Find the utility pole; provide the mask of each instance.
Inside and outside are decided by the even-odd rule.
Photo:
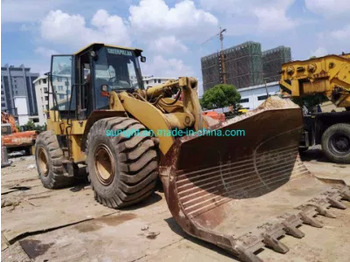
[[[226,75],[225,62],[225,58],[223,50],[223,38],[224,40],[223,34],[226,30],[227,29],[222,29],[220,26],[219,37],[221,46],[220,55],[222,74],[222,80],[223,84],[226,84]]]

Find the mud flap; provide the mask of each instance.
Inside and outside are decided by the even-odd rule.
[[[184,231],[193,236],[219,246],[231,252],[243,261],[261,261],[255,253],[266,246],[280,253],[288,253],[288,248],[277,239],[287,234],[301,239],[304,235],[298,226],[305,224],[316,227],[323,227],[315,216],[320,215],[334,217],[329,208],[333,207],[343,209],[347,207],[340,200],[349,200],[349,189],[340,184],[329,185],[319,180],[307,170],[299,158],[298,149],[303,123],[301,109],[289,101],[272,96],[261,107],[243,116],[237,117],[217,128],[223,135],[228,130],[244,130],[245,136],[212,136],[208,135],[184,137],[177,141],[160,164],[160,171],[168,206],[173,216]]]

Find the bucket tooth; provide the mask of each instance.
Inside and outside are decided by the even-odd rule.
[[[304,237],[306,235],[303,232],[296,227],[289,225],[285,223],[283,223],[285,233],[299,239]]]
[[[336,215],[335,215],[331,212],[325,208],[321,206],[315,206],[316,208],[316,210],[319,214],[329,218],[336,218]]]
[[[319,228],[322,228],[323,226],[320,221],[319,221],[312,216],[304,212],[301,212],[300,215],[300,217],[303,222],[304,223],[311,226]]]
[[[264,239],[263,241],[266,246],[273,249],[275,251],[279,253],[285,254],[286,253],[289,251],[289,248],[284,244],[274,237],[268,234],[264,234]]]
[[[244,247],[239,246],[235,246],[237,247],[235,248],[239,255],[238,256],[240,259],[241,260],[245,262],[263,262],[263,260],[259,258],[259,257],[249,250],[244,248]]]
[[[328,200],[331,206],[337,208],[341,209],[345,209],[347,208],[346,205],[345,205],[336,199],[334,198],[328,197]]]
[[[349,201],[350,201],[350,190],[343,190],[345,191],[341,192],[341,195],[342,199]]]

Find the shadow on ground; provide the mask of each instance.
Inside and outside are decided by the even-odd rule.
[[[317,148],[313,148],[311,149],[310,149],[300,153],[300,154],[302,161],[310,161],[314,160],[318,162],[330,162],[325,155],[322,150],[323,149]]]
[[[240,261],[236,258],[231,254],[223,249],[222,249],[215,245],[191,236],[182,230],[181,228],[173,217],[172,217],[165,219],[170,229],[175,233],[197,245],[201,247],[203,247],[221,255],[223,255],[235,261]]]

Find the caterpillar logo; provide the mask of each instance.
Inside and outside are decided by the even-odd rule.
[[[107,52],[111,54],[120,55],[128,56],[132,56],[132,52],[129,50],[118,49],[112,48],[107,48]]]

